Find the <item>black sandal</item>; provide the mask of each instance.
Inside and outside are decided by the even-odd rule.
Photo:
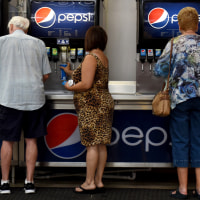
[[[77,191],[75,187],[74,192],[78,194],[78,193],[81,194],[95,194],[96,192],[96,188],[94,189],[84,189],[84,188],[80,186],[78,187],[82,190],[81,191]]]
[[[173,194],[173,192],[170,193],[170,197],[177,199],[188,199],[188,195],[181,194],[179,191],[179,188],[178,190],[177,188],[176,193]]]
[[[193,192],[193,196],[197,198],[198,199],[200,199],[200,194],[198,194],[197,190],[194,190]]]

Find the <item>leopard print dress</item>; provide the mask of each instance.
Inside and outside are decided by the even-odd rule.
[[[78,117],[78,121],[81,139],[81,143],[85,146],[90,146],[98,144],[108,144],[111,142],[112,126],[113,115],[114,107],[114,102],[112,97],[108,89],[108,79],[109,69],[103,65],[100,59],[94,54],[89,54],[94,56],[97,61],[97,65],[96,72],[94,80],[92,87],[88,90],[84,92],[74,92],[74,103],[75,107]],[[72,78],[74,80],[75,84],[81,81],[81,71],[82,65],[80,64],[78,68],[74,70]]]

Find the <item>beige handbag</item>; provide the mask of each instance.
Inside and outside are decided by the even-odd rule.
[[[152,106],[152,114],[158,116],[162,117],[166,117],[166,116],[170,115],[170,109],[171,111],[170,104],[169,86],[170,71],[171,65],[171,61],[173,45],[173,38],[171,41],[170,59],[169,67],[169,71],[166,86],[166,88],[164,83],[162,90],[156,94],[154,98],[153,97]]]

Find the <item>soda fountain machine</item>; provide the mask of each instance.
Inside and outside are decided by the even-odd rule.
[[[71,69],[75,69],[82,61],[85,53],[84,48],[84,40],[85,34],[89,27],[94,25],[98,25],[99,21],[98,17],[99,15],[99,0],[79,1],[81,0],[61,0],[57,1],[43,0],[31,0],[29,5],[31,25],[30,30],[30,34],[43,40],[45,43],[52,70],[50,77],[45,84],[45,91],[48,93],[66,93],[68,92],[61,83],[69,79],[71,79],[60,68],[60,66],[66,67],[69,62],[71,66]]]
[[[154,94],[158,92],[162,87],[165,78],[155,77],[153,72],[153,68],[168,41],[173,37],[180,35],[177,16],[181,9],[187,6],[195,7],[199,14],[200,12],[199,0],[193,0],[189,1],[183,0],[137,0],[138,13],[137,48],[137,55],[136,78],[136,92],[143,94]]]

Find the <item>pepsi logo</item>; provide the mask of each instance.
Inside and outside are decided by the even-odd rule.
[[[165,9],[161,8],[156,8],[152,9],[149,13],[148,17],[148,21],[151,26],[156,29],[159,29],[163,28],[168,24],[169,20],[169,15],[167,11]]]
[[[35,20],[36,24],[42,28],[48,28],[54,25],[54,24],[56,20],[56,15],[53,9],[52,9],[48,7],[43,7],[41,8],[40,8],[36,11],[35,16]]]
[[[45,143],[50,152],[55,156],[60,158],[63,159],[73,159],[83,154],[86,150],[85,146],[82,145],[80,140],[80,136],[77,117],[75,114],[67,113],[63,113],[55,116],[51,119],[47,125],[47,130],[48,134],[45,137]]]

